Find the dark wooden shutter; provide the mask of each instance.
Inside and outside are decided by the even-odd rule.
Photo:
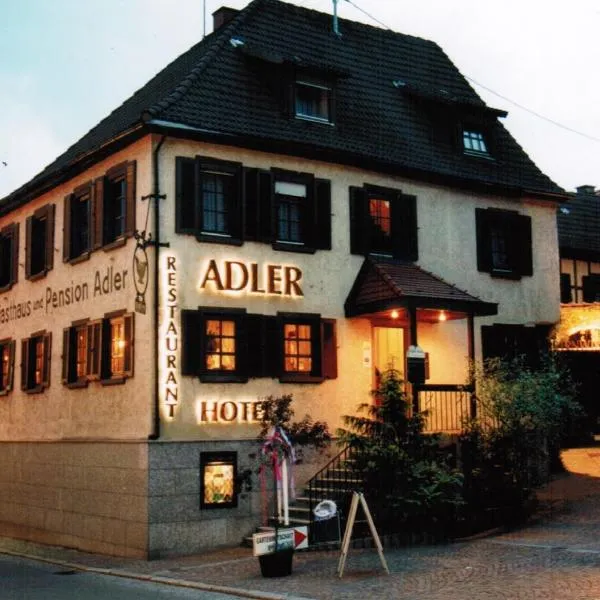
[[[7,380],[4,383],[4,390],[7,392],[13,390],[14,372],[15,366],[16,344],[16,340],[11,340],[8,344],[8,352],[9,364]]]
[[[337,352],[336,321],[333,319],[323,319],[321,322],[321,334],[322,356],[322,376],[327,379],[334,379],[338,377],[337,364]]]
[[[254,241],[259,240],[259,170],[254,168],[244,168],[244,238],[248,241]]]
[[[105,177],[100,177],[94,181],[93,207],[92,212],[93,244],[93,249],[97,249],[102,247],[104,243],[104,199]]]
[[[100,321],[96,321],[87,325],[86,331],[87,337],[87,374],[89,379],[100,379],[101,373],[102,325]]]
[[[398,193],[391,203],[391,231],[393,247],[393,254],[395,258],[410,261],[414,261],[418,260],[418,233],[417,218],[416,197],[405,195]]]
[[[484,272],[491,272],[492,268],[491,246],[489,222],[490,217],[489,212],[485,209],[477,208],[475,212],[476,220],[476,233],[477,255],[477,270]]]
[[[196,209],[195,196],[196,192],[195,165],[195,160],[187,157],[176,157],[176,233],[194,233],[196,221]]]
[[[134,330],[134,314],[132,313],[124,315],[124,338],[125,343],[124,362],[124,376],[132,377],[134,373],[134,345],[135,341]]]
[[[54,243],[55,221],[55,204],[46,205],[46,224],[45,233],[46,237],[45,242],[45,267],[46,271],[52,270],[54,261]]]
[[[63,338],[62,361],[62,374],[61,378],[64,385],[71,381],[71,340],[73,328],[63,328]]]
[[[100,375],[101,379],[108,379],[112,376],[111,369],[111,351],[112,341],[110,320],[106,318],[101,321],[100,352]]]
[[[26,252],[25,269],[26,277],[28,280],[31,276],[32,250],[32,244],[31,246],[32,236],[33,220],[33,216],[29,216],[26,220]]]
[[[131,236],[135,233],[136,219],[136,161],[130,161],[126,163],[126,201],[124,231],[124,236]],[[160,200],[156,199],[157,203]]]
[[[71,206],[74,196],[73,194],[69,194],[64,198],[63,215],[63,262],[69,261],[71,252]]]
[[[43,335],[43,361],[42,376],[41,387],[48,387],[50,384],[51,362],[51,348],[52,334],[53,333],[49,332]]]
[[[367,196],[365,188],[349,187],[350,211],[350,251],[352,254],[365,255],[368,251],[368,235],[369,231],[367,218],[368,214]]]
[[[231,211],[229,227],[229,232],[232,237],[236,239],[243,239],[244,231],[243,190],[244,192],[243,171],[241,164],[234,166],[232,171],[234,180],[234,188],[233,197],[231,200]]]
[[[275,238],[275,217],[274,202],[273,179],[271,172],[261,170],[258,174],[258,197],[259,219],[259,240],[268,243],[272,242]]]
[[[29,375],[29,356],[30,338],[22,339],[21,346],[21,389],[25,391],[28,389]]]
[[[202,331],[203,319],[201,314],[197,311],[183,310],[181,314],[182,344],[182,365],[181,369],[182,375],[199,375],[202,368],[203,349],[202,344]]]
[[[560,278],[561,303],[569,303],[573,301],[572,293],[571,278],[570,274],[561,273]]]
[[[272,316],[264,316],[264,323],[265,340],[264,347],[264,370],[265,376],[275,378],[281,376],[283,369],[283,322],[280,317]]]
[[[10,281],[12,285],[18,281],[19,259],[18,261],[19,249],[19,223],[15,223],[12,225],[11,238],[12,236],[11,245],[12,271],[10,275]]]
[[[331,181],[323,179],[315,179],[315,189],[314,194],[316,207],[315,214],[316,221],[315,226],[314,247],[320,249],[331,250]]]
[[[518,271],[521,276],[533,276],[532,239],[532,226],[531,217],[524,215],[515,215],[515,228],[518,240],[517,251]]]
[[[246,355],[245,363],[246,373],[248,377],[262,377],[266,375],[265,361],[266,357],[265,352],[265,319],[263,315],[251,314],[245,315],[245,349]]]

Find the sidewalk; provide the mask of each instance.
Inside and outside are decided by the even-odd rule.
[[[262,578],[258,561],[247,548],[234,548],[181,558],[146,561],[103,556],[0,538],[0,552],[20,555],[56,563],[62,567],[82,569],[228,593],[246,598],[340,600],[370,600],[375,599],[406,600],[523,599],[552,598],[563,600],[600,600],[600,447],[565,450],[562,460],[568,470],[539,493],[545,509],[538,523],[518,531],[444,545],[385,549],[385,555],[391,574],[387,575],[382,569],[376,549],[350,550],[343,578],[337,576],[339,551],[295,553],[292,576],[274,579]]]

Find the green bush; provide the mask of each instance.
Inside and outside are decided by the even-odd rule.
[[[358,414],[343,416],[347,429],[338,429],[339,443],[351,447],[354,471],[363,479],[366,498],[380,525],[388,530],[430,530],[438,533],[452,520],[456,507],[462,503],[462,476],[452,465],[451,456],[440,447],[439,437],[423,434],[424,418],[422,414],[410,415],[409,405],[399,372],[392,368],[383,373],[379,387],[373,392],[375,404],[361,404],[358,408]]]
[[[504,521],[516,521],[526,517],[536,487],[548,480],[553,457],[557,455],[562,441],[568,433],[564,425],[575,421],[580,409],[573,397],[573,385],[567,372],[550,357],[536,370],[528,366],[523,359],[508,360],[492,359],[473,367],[472,375],[477,395],[477,417],[467,422],[461,440],[461,457],[465,481],[464,487],[468,513],[495,508],[504,512]]]

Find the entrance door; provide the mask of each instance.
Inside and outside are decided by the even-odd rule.
[[[399,371],[401,379],[404,379],[405,356],[404,337],[404,330],[399,327],[378,327],[373,327],[374,365],[374,384],[377,389],[382,372],[392,368]]]

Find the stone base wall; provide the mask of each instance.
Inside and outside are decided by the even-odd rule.
[[[238,545],[261,524],[263,503],[272,499],[271,481],[266,491],[261,491],[257,473],[259,444],[255,440],[245,441],[182,442],[161,441],[117,442],[0,442],[0,535],[105,554],[149,559],[190,554],[218,547]],[[241,490],[235,508],[201,508],[201,452],[225,452],[237,452],[238,473],[252,469],[251,490]],[[335,446],[327,452],[306,451],[303,462],[294,468],[297,492],[302,493],[304,483],[338,450]]]
[[[123,442],[0,442],[0,535],[105,554],[143,558],[147,556],[148,525],[147,494],[147,443]]]

